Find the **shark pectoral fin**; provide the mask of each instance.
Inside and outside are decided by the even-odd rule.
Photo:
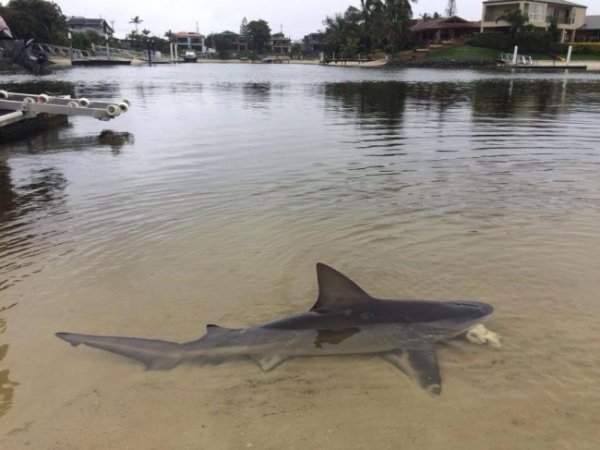
[[[433,348],[426,350],[410,350],[408,358],[411,366],[416,372],[421,387],[434,395],[441,395],[441,380],[435,349]]]
[[[425,349],[401,351],[400,350],[383,354],[382,357],[393,364],[400,369],[410,377],[418,382],[423,389],[434,395],[440,395],[441,391],[441,380],[434,347],[432,345],[431,348]]]
[[[264,355],[256,354],[254,355],[250,355],[250,358],[265,372],[272,370],[284,362],[287,358],[283,356],[279,355]]]

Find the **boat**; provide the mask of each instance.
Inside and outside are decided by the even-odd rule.
[[[269,56],[264,58],[261,61],[261,63],[269,64],[273,64],[282,63],[283,61],[279,58],[274,58]]]
[[[190,49],[189,49],[185,51],[183,55],[183,62],[197,62],[198,58],[198,57],[195,51]]]

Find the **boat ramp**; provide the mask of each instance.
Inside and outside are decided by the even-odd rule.
[[[37,94],[15,93],[0,89],[0,143],[23,138],[35,132],[66,123],[69,116],[85,116],[107,121],[117,117],[128,111],[131,103],[126,99],[116,102],[110,102],[91,100],[84,98],[73,98],[69,96],[52,96],[45,94]]]

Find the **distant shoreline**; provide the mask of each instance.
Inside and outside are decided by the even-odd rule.
[[[387,60],[383,59],[376,60],[358,63],[357,61],[349,61],[345,63],[338,63],[332,62],[328,63],[328,66],[339,67],[381,67],[387,65]],[[206,64],[214,63],[217,64],[233,64],[237,63],[242,64],[263,64],[260,60],[254,61],[249,60],[233,59],[222,60],[220,59],[200,59],[195,63]],[[269,63],[272,64],[285,64],[308,65],[319,65],[320,61],[317,59],[304,59],[302,60],[295,59],[291,60],[284,60],[280,63]]]
[[[405,68],[474,69],[482,69],[502,67],[494,60],[426,60],[428,59],[397,61],[390,61],[383,59],[363,62],[352,61],[345,62],[330,62],[325,66],[330,67],[346,67],[377,68],[390,67]],[[225,60],[215,59],[199,59],[196,63],[207,64],[263,64],[259,61],[255,61],[236,59],[229,59]],[[587,65],[587,71],[600,71],[600,61],[596,60],[588,61],[584,60],[571,61],[571,65]],[[320,61],[316,59],[295,60],[297,59],[274,64],[318,65],[320,65]],[[537,67],[546,67],[554,65],[552,60],[538,60],[532,67],[533,70]]]
[[[501,66],[494,60],[430,60],[429,59],[389,61],[382,59],[363,62],[352,61],[345,62],[329,62],[326,67],[378,68],[417,68],[440,69],[487,69],[510,68]],[[176,63],[180,64],[265,64],[258,61],[235,59],[200,59],[195,63]],[[574,66],[587,66],[587,72],[600,72],[600,60],[577,60],[570,63]],[[297,59],[274,64],[311,65],[321,65],[320,61],[316,59],[295,60]],[[12,64],[5,62],[0,62],[0,72],[4,73],[21,72],[19,68]],[[553,66],[554,62],[550,60],[537,60],[530,68],[534,70]],[[62,70],[71,68],[71,64],[55,61],[49,67],[54,70]],[[148,61],[133,59],[131,66],[142,66],[147,65]],[[160,61],[160,65],[168,65],[170,62]]]

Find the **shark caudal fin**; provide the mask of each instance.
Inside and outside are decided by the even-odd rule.
[[[68,342],[73,346],[77,346],[83,344],[87,346],[104,350],[137,360],[145,365],[146,370],[167,370],[173,368],[181,362],[182,356],[181,345],[173,342],[145,339],[123,337],[99,336],[65,333],[56,333],[57,337]]]

